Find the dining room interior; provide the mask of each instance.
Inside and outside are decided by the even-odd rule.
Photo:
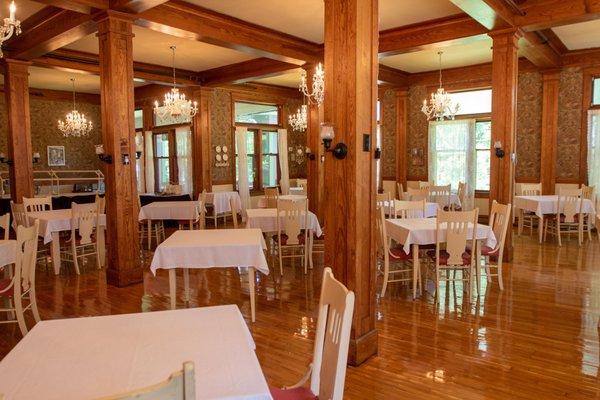
[[[0,236],[0,398],[9,399],[559,399],[599,399],[600,391],[600,173],[600,0],[0,0],[0,74]]]

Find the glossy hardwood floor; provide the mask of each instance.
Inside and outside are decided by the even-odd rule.
[[[391,285],[385,299],[378,299],[379,355],[357,368],[348,367],[345,399],[600,399],[598,321],[600,314],[600,247],[597,236],[579,249],[574,239],[559,248],[552,242],[539,246],[534,237],[516,237],[514,262],[505,267],[505,290],[500,292],[496,283],[482,284],[482,296],[463,296],[460,285],[443,291],[439,305],[434,304],[431,295],[413,302],[406,287]],[[305,277],[298,268],[286,267],[283,279],[277,274],[257,276],[257,322],[250,325],[257,347],[257,354],[269,383],[275,385],[291,384],[300,378],[311,356],[322,266],[318,256],[318,267]],[[126,313],[167,309],[169,303],[167,274],[161,271],[156,278],[149,271],[145,274],[144,283],[123,289],[107,286],[104,272],[90,264],[80,277],[68,270],[57,277],[41,269],[37,276],[38,301],[43,319]],[[189,307],[232,303],[237,304],[248,321],[250,312],[246,275],[240,275],[236,269],[196,271],[191,274],[192,298]],[[21,338],[16,325],[0,325],[0,356],[4,356]],[[178,308],[184,306],[180,278]]]

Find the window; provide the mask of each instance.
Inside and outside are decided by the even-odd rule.
[[[600,76],[599,78],[595,78],[593,79],[592,90],[593,96],[592,101],[592,105],[595,105],[600,106]]]
[[[246,142],[248,169],[249,190],[259,190],[268,187],[277,186],[279,180],[278,139],[277,131],[264,129],[249,129],[246,133]],[[236,146],[236,183],[239,178],[239,167],[237,155],[237,144]]]
[[[479,90],[456,92],[450,94],[452,100],[461,105],[456,115],[470,115],[487,114],[491,113],[492,101],[492,89],[482,89],[484,90]]]
[[[477,121],[475,125],[476,158],[476,181],[475,190],[480,191],[490,191],[490,185],[491,141],[491,121]]]
[[[143,128],[143,110],[141,109],[136,109],[134,112],[135,130],[142,130]]]
[[[278,183],[278,138],[277,131],[261,131],[261,148],[262,184],[261,188],[276,186]]]
[[[174,129],[169,131],[159,132],[153,133],[154,156],[155,182],[155,192],[163,192],[168,184],[178,184],[178,171],[176,151],[175,133]]]
[[[597,187],[600,187],[600,110],[597,109],[588,111],[588,156],[588,185]]]
[[[268,125],[279,125],[279,109],[278,105],[241,102],[235,102],[234,106],[235,112],[235,123]]]

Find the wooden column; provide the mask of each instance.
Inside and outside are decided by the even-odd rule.
[[[378,0],[325,0],[325,89],[324,122],[333,124],[335,135],[332,147],[340,141],[348,145],[348,156],[343,160],[337,160],[331,152],[325,155],[324,171],[325,177],[325,214],[326,238],[325,265],[332,267],[336,277],[355,292],[355,304],[348,362],[352,365],[359,365],[377,352],[377,332],[375,328],[375,252],[374,239],[375,173],[374,142],[376,127],[378,24]],[[366,152],[363,148],[363,135],[370,136],[372,148]]]
[[[31,63],[16,60],[4,59],[4,81],[8,128],[7,148],[8,152],[7,157],[13,162],[9,165],[10,177],[10,190],[12,200],[21,204],[23,197],[34,197],[33,180],[32,150],[30,126],[30,112],[28,82],[28,68]]]
[[[554,194],[556,181],[557,132],[558,130],[558,108],[560,77],[560,70],[543,71],[542,131],[541,144],[541,178],[543,194]]]
[[[211,140],[211,109],[213,89],[204,87],[194,89],[192,93],[192,98],[198,102],[198,111],[193,120],[192,130],[193,154],[193,179],[194,193],[195,197],[205,189],[211,192]]]
[[[405,89],[398,89],[396,93],[397,114],[396,131],[396,181],[402,184],[405,190],[407,185],[407,133],[408,111],[408,91]],[[398,193],[398,197],[399,199],[402,194]]]
[[[491,167],[490,204],[494,200],[504,204],[512,203],[514,179],[514,163],[511,156],[516,150],[516,126],[518,71],[518,42],[522,32],[513,29],[489,33],[493,40],[492,81],[492,144],[500,141],[506,156],[500,158],[495,155],[495,151],[492,150]],[[505,244],[505,259],[512,260],[512,233],[509,228]]]
[[[102,138],[105,152],[113,157],[113,163],[105,165],[107,228],[108,257],[107,278],[108,283],[120,287],[143,281],[138,238],[138,195],[136,185],[135,160],[133,68],[132,49],[132,17],[112,11],[108,11],[98,16],[99,57],[101,89]],[[130,164],[124,164],[122,159],[125,154],[129,154]]]

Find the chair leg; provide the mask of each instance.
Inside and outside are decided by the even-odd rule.
[[[15,304],[15,308],[17,321],[22,334],[24,337],[28,332],[28,330],[25,322],[22,303],[22,299],[20,295],[19,298],[15,298],[14,300]]]
[[[563,246],[562,245],[561,232],[560,224],[558,221],[556,224],[556,235],[557,233],[559,247]],[[559,218],[558,216],[557,218]]]
[[[381,297],[382,299],[385,295],[389,277],[389,266],[388,262],[385,261],[385,257],[384,260],[384,264],[383,279],[383,283],[381,293]]]
[[[503,283],[502,267],[502,263],[498,263],[497,266],[497,277],[499,285],[500,290],[502,291],[504,290]]]
[[[282,261],[282,247],[278,244],[275,246],[277,247],[278,259],[279,259],[280,275],[283,276]]]
[[[36,294],[35,289],[33,286],[30,290],[29,294],[31,307],[34,318],[36,322],[40,322],[41,318],[40,319],[39,311],[37,305]]]
[[[100,254],[97,243],[94,244],[95,249],[95,253],[97,262],[98,269],[101,269],[101,265]]]
[[[80,275],[79,262],[78,264],[77,250],[73,239],[72,246],[72,253],[73,261],[77,276],[78,275]]]

